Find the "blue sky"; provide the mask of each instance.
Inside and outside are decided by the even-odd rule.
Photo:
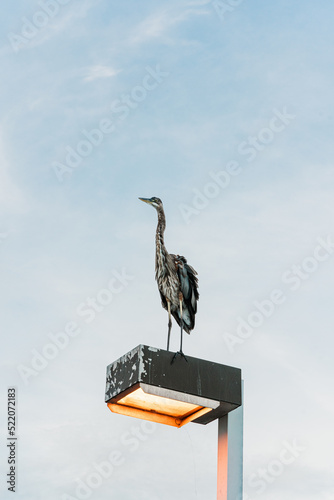
[[[119,500],[214,499],[216,483],[216,423],[205,427],[192,424],[181,430],[142,426],[141,422],[110,414],[104,403],[105,366],[141,343],[165,348],[167,321],[154,280],[154,236],[157,215],[137,197],[159,196],[163,200],[167,217],[166,244],[170,252],[184,255],[199,273],[200,299],[196,327],[183,348],[190,355],[242,368],[245,385],[245,492],[250,500],[329,500],[334,498],[331,437],[334,407],[332,402],[333,348],[332,286],[334,269],[333,190],[333,6],[329,1],[276,1],[269,5],[259,1],[214,1],[201,0],[108,2],[104,0],[17,1],[2,8],[0,50],[2,69],[0,101],[0,230],[2,359],[1,364],[2,395],[13,384],[18,390],[19,446],[18,499],[80,499],[80,480],[86,485],[86,498],[105,500],[112,494]],[[109,461],[113,449],[121,455],[109,476],[88,492],[87,482],[100,463]],[[112,279],[115,287],[109,304],[100,305],[91,323],[79,313],[90,298],[107,299],[104,291]],[[272,474],[287,443],[298,443],[295,459]],[[3,480],[6,471],[5,426],[1,452],[3,498],[10,498]],[[46,351],[52,358],[33,369],[33,358]],[[64,348],[48,348],[57,336],[68,340]],[[172,348],[178,349],[178,329],[173,325]],[[240,325],[247,323],[245,339],[240,336]],[[258,480],[262,470],[269,471],[266,479]],[[2,422],[6,418],[4,402],[1,409]]]

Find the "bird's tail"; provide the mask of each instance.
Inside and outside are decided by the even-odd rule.
[[[187,307],[183,307],[183,312],[182,316],[183,322],[183,328],[186,333],[190,334],[191,330],[193,330],[195,325],[195,315],[191,314]],[[175,318],[179,326],[181,326],[181,324],[180,311],[178,311],[176,316],[175,314]]]

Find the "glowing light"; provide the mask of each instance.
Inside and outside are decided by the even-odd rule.
[[[174,426],[179,427],[199,417],[213,409],[186,402],[147,393],[140,386],[119,399],[115,402],[108,403],[108,406],[112,412],[123,414],[134,417]]]
[[[145,410],[163,414],[175,417],[183,418],[196,411],[202,409],[202,407],[188,403],[158,396],[146,393],[140,388],[136,390],[118,401],[118,404],[139,408]]]

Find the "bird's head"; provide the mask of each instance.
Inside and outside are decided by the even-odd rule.
[[[142,201],[149,204],[158,210],[158,209],[163,207],[162,200],[156,197],[151,197],[153,198],[138,198]]]

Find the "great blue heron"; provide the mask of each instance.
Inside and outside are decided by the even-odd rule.
[[[156,197],[148,198],[138,198],[142,201],[151,205],[156,209],[158,217],[158,222],[156,232],[156,244],[155,275],[161,297],[162,305],[168,312],[168,327],[167,350],[169,352],[170,336],[172,324],[171,314],[181,328],[180,350],[174,355],[173,361],[177,354],[185,357],[182,350],[183,332],[183,328],[189,335],[195,324],[195,315],[197,311],[197,301],[199,298],[197,272],[189,265],[184,257],[179,255],[169,254],[164,243],[164,233],[166,225],[166,221],[162,201]]]

